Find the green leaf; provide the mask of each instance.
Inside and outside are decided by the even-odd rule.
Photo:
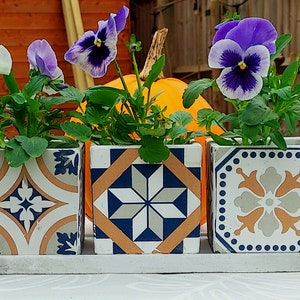
[[[45,138],[37,137],[31,137],[31,138],[24,136],[15,136],[15,140],[21,144],[21,146],[27,154],[31,157],[35,158],[39,157],[46,151],[48,144],[47,140]]]
[[[225,120],[225,115],[222,113],[218,111],[215,111],[209,108],[203,108],[205,109],[200,109],[197,113],[197,119],[198,125],[202,127],[203,125],[209,131],[212,125],[222,125]]]
[[[59,93],[65,98],[68,98],[70,102],[71,101],[74,102],[74,101],[79,104],[80,103],[81,103],[84,98],[85,94],[76,88],[72,86],[68,86],[68,87],[61,90],[60,91]]]
[[[5,157],[7,161],[11,167],[18,167],[20,166],[30,158],[30,157],[25,151],[22,147],[20,143],[19,143],[14,139],[10,139],[6,144],[7,147],[5,149]]]
[[[234,142],[231,140],[227,138],[224,138],[218,135],[213,133],[214,132],[209,132],[207,133],[211,136],[214,141],[215,142],[220,145],[229,146],[234,145]]]
[[[17,94],[12,94],[11,97],[15,103],[22,105],[23,104],[26,102],[26,99],[25,99],[23,94],[21,93],[15,93]]]
[[[202,94],[204,90],[212,86],[215,80],[211,79],[204,78],[196,81],[191,81],[188,85],[183,94],[183,105],[185,108],[189,108],[195,101],[199,96],[201,94]]]
[[[141,146],[138,151],[140,156],[145,162],[150,163],[159,163],[165,160],[169,157],[170,152],[169,148],[165,145],[164,144],[164,140],[162,139],[157,138],[149,136],[143,136],[141,139]]]
[[[273,143],[280,149],[285,151],[287,148],[286,142],[282,134],[278,131],[275,131],[270,133],[270,138]]]
[[[91,129],[87,126],[83,124],[74,122],[67,121],[61,124],[61,129],[68,135],[82,142],[85,142],[89,140],[92,134],[92,133]]]
[[[299,67],[299,63],[298,61],[294,61],[288,65],[284,70],[282,74],[282,78],[281,85],[283,87],[292,86],[294,83],[296,79],[298,73]]]
[[[189,112],[180,110],[181,111],[176,111],[169,116],[170,120],[173,120],[171,121],[175,122],[180,125],[185,126],[189,124],[193,121],[193,117],[192,116]]]
[[[48,78],[47,76],[41,75],[37,75],[32,77],[31,77],[29,81],[25,86],[23,90],[23,91],[29,98],[35,95],[37,92],[41,92],[43,89],[44,85]]]
[[[96,104],[100,106],[109,107],[109,108],[113,107],[119,102],[123,99],[129,98],[131,96],[125,91],[120,89],[104,86],[96,86],[98,87],[88,89],[85,92],[88,97],[88,103],[92,104]]]
[[[164,67],[165,63],[165,55],[161,55],[158,59],[153,65],[143,85],[143,87],[147,87],[149,90],[155,79],[156,81],[159,75],[162,71]]]
[[[11,70],[9,75],[4,75],[3,73],[3,78],[6,85],[8,89],[10,94],[18,93],[20,91],[18,85],[18,84],[13,74],[12,70]]]
[[[85,117],[88,123],[89,122],[91,124],[100,124],[105,123],[108,121],[108,117],[110,113],[110,110],[107,108],[100,107],[87,105],[85,113]]]
[[[184,126],[173,126],[169,131],[168,133],[171,139],[175,139],[177,137],[182,136],[188,133],[188,131],[186,127]]]
[[[277,114],[276,114],[272,111],[270,109],[265,103],[262,99],[261,97],[257,97],[251,100],[246,108],[242,113],[241,120],[247,125],[252,126],[256,125],[263,124],[268,121],[277,117]]]
[[[272,91],[272,93],[277,95],[284,100],[288,100],[291,99],[291,86],[283,86],[285,87],[275,90]]]
[[[256,140],[256,138],[258,135],[260,131],[261,126],[258,125],[254,126],[249,126],[245,124],[243,124],[241,129],[244,136],[251,139],[252,140]]]
[[[281,55],[283,50],[288,44],[291,40],[292,38],[291,34],[284,34],[280,36],[279,36],[276,41],[275,46],[276,44],[276,53],[271,55],[271,59],[272,61],[274,60]]]
[[[284,114],[284,118],[286,122],[289,132],[294,133],[296,129],[296,121],[294,116],[292,112],[286,111]]]
[[[84,94],[75,88],[70,86],[58,92],[62,95],[51,97],[52,96],[43,97],[42,100],[43,101],[45,105],[45,109],[50,110],[53,106],[57,105],[74,102],[74,103],[79,104],[81,103],[84,97]]]
[[[157,127],[159,128],[148,128],[143,126],[139,126],[138,128],[138,132],[139,130],[141,136],[164,136],[166,132],[166,129],[162,126]]]
[[[69,137],[65,136],[50,135],[45,137],[47,139],[48,143],[48,149],[51,148],[75,148],[79,146],[79,143],[75,140]]]

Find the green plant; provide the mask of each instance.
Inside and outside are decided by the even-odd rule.
[[[186,127],[193,119],[190,113],[185,111],[177,111],[169,116],[164,115],[167,107],[160,107],[156,102],[157,95],[150,97],[151,88],[164,68],[165,62],[165,56],[161,55],[154,64],[145,81],[141,82],[135,56],[136,52],[141,50],[141,43],[131,34],[131,40],[127,43],[137,84],[137,88],[133,94],[130,94],[126,81],[116,60],[117,49],[116,45],[119,32],[123,30],[129,10],[124,5],[117,14],[111,14],[107,21],[99,21],[99,27],[97,31],[88,31],[66,52],[65,59],[72,63],[78,64],[93,77],[101,77],[106,74],[107,66],[113,61],[122,84],[122,88],[114,88],[106,86],[95,86],[84,91],[86,106],[72,115],[82,122],[64,122],[63,127],[64,131],[78,140],[84,142],[90,140],[95,143],[101,145],[115,144],[122,145],[139,145],[139,155],[145,161],[151,163],[160,162],[168,158],[170,151],[167,145],[189,143],[197,133],[187,131]]]
[[[267,145],[273,143],[282,150],[287,148],[284,136],[286,127],[290,135],[295,132],[297,122],[300,118],[300,84],[296,82],[300,64],[300,58],[290,63],[284,70],[282,74],[278,74],[275,61],[282,53],[285,47],[291,40],[291,34],[285,34],[278,37],[275,27],[267,20],[259,18],[247,18],[239,21],[235,18],[220,24],[214,37],[213,44],[208,57],[209,67],[223,69],[217,79],[210,79],[206,78],[191,82],[183,94],[183,103],[186,108],[190,107],[198,96],[206,89],[211,87],[216,88],[225,96],[225,100],[231,103],[233,107],[233,112],[228,114],[210,109],[198,110],[198,124],[207,128],[207,134],[211,136],[215,142],[221,145]],[[224,131],[223,135],[216,135],[211,132],[211,125],[219,125]]]
[[[83,94],[73,87],[66,85],[63,81],[63,74],[61,70],[57,65],[56,55],[49,44],[46,40],[36,40],[29,45],[27,53],[30,65],[29,80],[21,91],[18,86],[12,71],[12,61],[10,53],[4,46],[0,46],[0,72],[3,77],[10,94],[1,97],[0,104],[0,116],[1,120],[0,131],[0,147],[5,149],[5,156],[10,166],[17,167],[21,165],[31,157],[36,158],[40,156],[50,147],[73,147],[79,144],[72,139],[65,137],[63,133],[60,135],[55,134],[56,130],[61,131],[61,123],[64,122],[64,112],[59,105],[69,102],[73,102],[79,104],[83,98]]]

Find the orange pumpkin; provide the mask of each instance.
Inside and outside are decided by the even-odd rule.
[[[178,110],[186,110],[190,112],[196,121],[198,110],[204,108],[212,108],[203,97],[199,96],[192,107],[188,109],[185,109],[182,104],[182,95],[187,86],[185,82],[175,78],[163,78],[165,79],[160,79],[152,84],[150,97],[160,94],[157,98],[156,104],[160,105],[162,107],[167,106],[167,110],[165,114],[168,115]],[[90,218],[92,218],[92,205],[91,186],[89,164],[89,143],[86,144],[85,161],[85,209],[86,215]],[[202,209],[201,222],[202,224],[206,222],[206,159],[204,154],[205,150],[205,141],[206,137],[197,138],[197,140],[203,146],[202,165]],[[124,78],[130,93],[133,93],[137,87],[136,78],[134,74],[124,76]],[[116,80],[109,82],[106,86],[123,89],[120,79],[116,79]],[[188,127],[189,131],[203,129],[205,128],[199,128],[195,120]],[[219,127],[215,127],[213,131],[218,134],[222,132]]]

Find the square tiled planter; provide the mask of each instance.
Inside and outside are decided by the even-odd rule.
[[[125,253],[129,254],[146,253],[198,253],[200,244],[200,208],[201,146],[197,143],[190,145],[171,146],[171,154],[168,160],[161,164],[147,164],[138,157],[138,147],[110,146],[91,146],[91,175],[93,199],[94,231],[94,238],[95,254],[116,254]]]
[[[286,152],[273,147],[243,147],[219,146],[214,143],[208,143],[209,167],[208,180],[209,184],[208,195],[209,202],[208,209],[208,232],[209,240],[214,252],[300,252],[300,140],[296,138],[287,138],[288,148]]]
[[[27,161],[23,166],[16,168],[9,167],[4,158],[4,151],[0,151],[0,254],[80,254],[83,235],[83,214],[82,191],[82,147],[73,149],[48,149],[41,157]]]

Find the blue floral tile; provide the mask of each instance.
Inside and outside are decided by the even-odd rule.
[[[31,159],[19,168],[10,168],[4,159],[4,152],[0,151],[0,247],[0,254],[80,254],[83,231],[82,174],[82,148],[76,149],[48,149],[44,155],[36,159]]]
[[[300,147],[292,143],[286,151],[268,147],[222,147],[215,145],[211,147],[211,175],[210,179],[211,187],[209,191],[211,197],[210,210],[209,235],[214,251],[219,252],[300,252]],[[295,140],[291,139],[290,144]]]
[[[138,157],[137,148],[94,146],[91,147],[91,175],[93,191],[95,252],[100,254],[139,253],[151,253],[155,252],[170,253],[199,253],[200,233],[200,200],[201,148],[199,144],[186,146],[188,148],[178,147],[171,148],[173,163],[181,173],[182,177],[178,176],[175,169],[168,162],[161,164],[146,164]],[[176,232],[180,228],[184,228],[182,235],[177,241]]]

